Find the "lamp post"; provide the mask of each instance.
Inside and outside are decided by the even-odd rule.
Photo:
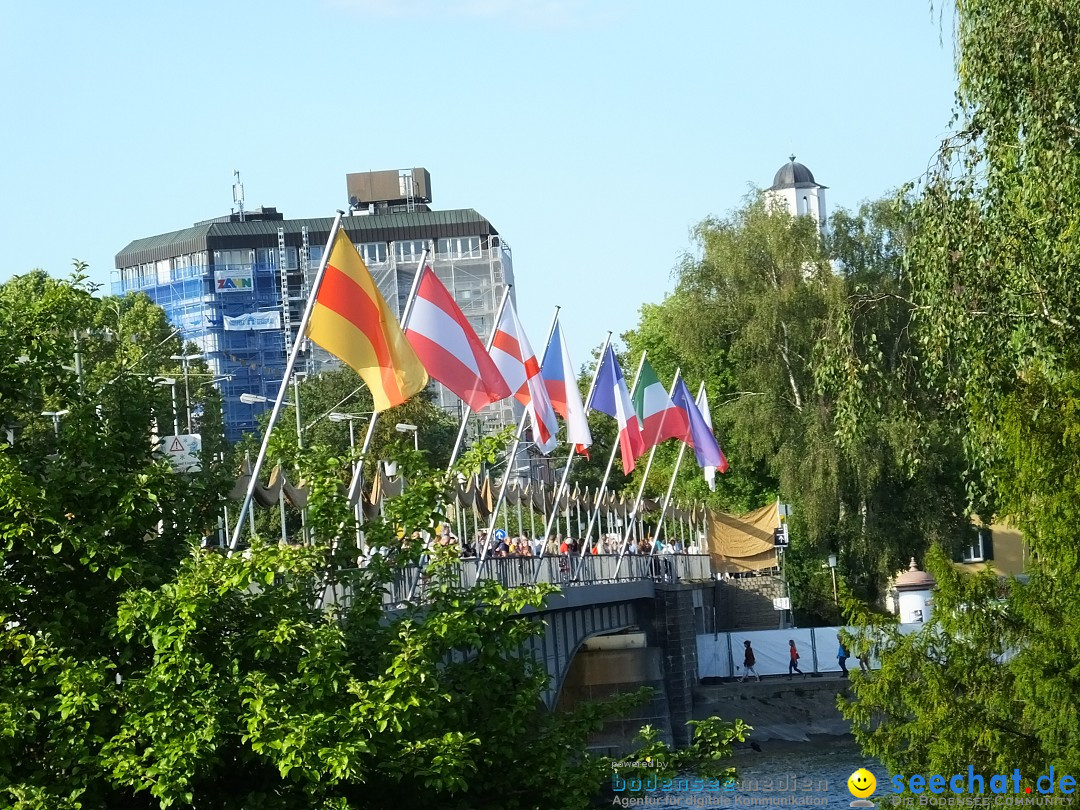
[[[365,416],[372,416],[370,412],[359,414],[332,412],[327,415],[330,420],[337,423],[347,422],[349,429],[350,455],[355,457],[355,437],[354,422]],[[354,508],[354,514],[358,527],[362,520],[361,505],[361,500],[358,498]],[[357,476],[357,466],[359,462],[354,459],[352,463],[352,472],[353,476]],[[359,543],[359,529],[357,529],[358,545]]]
[[[176,378],[166,377],[156,377],[151,380],[157,385],[171,387],[172,416],[173,416],[174,435],[179,435],[179,427],[177,401],[176,382]]]
[[[182,361],[185,389],[185,401],[186,407],[187,429],[189,435],[192,431],[192,419],[190,398],[189,377],[189,361],[199,359],[203,356],[200,354],[192,354],[188,355],[171,355],[169,359]]]
[[[355,436],[354,423],[372,415],[372,412],[352,413],[330,412],[327,416],[331,421],[336,423],[347,422],[349,429],[349,437],[351,454],[355,454]],[[355,472],[355,462],[354,464],[354,474]]]
[[[828,564],[831,571],[833,592],[834,596],[834,604],[838,606],[838,597],[836,577],[837,556],[835,553],[828,556]]]
[[[414,449],[417,453],[419,449],[418,444],[418,426],[413,424],[403,423],[399,423],[395,425],[395,431],[402,433],[412,433],[414,441]]]
[[[57,411],[43,411],[42,416],[52,417],[54,428],[54,433],[57,438],[59,438],[60,423],[60,419],[70,413],[69,408]]]
[[[241,403],[249,405],[259,404],[272,402],[272,400],[264,396],[245,392],[240,394],[240,399]],[[281,526],[281,536],[282,542],[287,542],[286,519],[285,515],[284,494],[284,487],[279,492],[279,503]],[[301,514],[302,532],[306,535],[306,525],[305,510],[301,510]],[[295,404],[284,400],[282,404],[291,406]],[[299,423],[298,425],[298,444],[299,442]]]

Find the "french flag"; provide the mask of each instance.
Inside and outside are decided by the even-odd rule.
[[[636,465],[636,460],[646,449],[641,430],[641,424],[630,397],[623,374],[612,349],[609,345],[602,359],[588,407],[613,417],[618,421],[620,450],[624,473],[628,474],[633,471]]]
[[[405,332],[407,339],[429,375],[455,394],[474,412],[509,396],[511,392],[501,373],[460,308],[429,266],[424,266]]]
[[[545,353],[541,366],[541,373],[552,405],[556,413],[564,418],[567,425],[567,442],[576,446],[577,452],[586,453],[592,441],[585,410],[574,372],[567,345],[561,334],[561,326],[557,323]]]

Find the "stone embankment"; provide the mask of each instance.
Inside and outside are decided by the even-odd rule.
[[[703,719],[713,716],[730,721],[741,719],[754,728],[748,740],[756,742],[772,741],[805,742],[824,737],[841,737],[850,735],[850,726],[837,709],[837,696],[847,692],[848,681],[832,674],[819,677],[800,678],[770,677],[761,681],[733,682],[699,686],[694,693],[694,719]]]

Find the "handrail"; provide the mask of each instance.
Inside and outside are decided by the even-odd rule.
[[[545,581],[565,589],[591,585],[609,585],[645,581],[669,583],[710,581],[713,577],[709,555],[667,554],[639,556],[627,555],[620,569],[617,555],[587,555],[583,557],[572,554],[538,558],[532,557],[494,557],[487,560],[482,572],[484,580],[494,580],[506,587],[518,587]],[[386,586],[382,601],[384,608],[392,609],[412,599],[422,599],[423,586],[413,589],[419,568],[411,565],[397,571],[393,581]],[[474,557],[460,560],[456,565],[458,587],[469,588],[476,584],[480,561]],[[344,594],[336,600],[338,604],[348,600]]]

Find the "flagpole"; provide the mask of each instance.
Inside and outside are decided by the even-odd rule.
[[[661,516],[657,531],[656,540],[659,540],[663,532],[663,522],[667,507],[671,497],[675,483],[687,446],[686,442],[682,442],[675,467],[665,496],[661,510]],[[699,396],[704,387],[704,381],[702,381],[699,387]],[[656,542],[654,541],[653,547],[650,553],[655,553],[656,549]],[[673,392],[675,387],[673,384],[672,390]],[[678,378],[678,373],[677,371],[676,382]]]
[[[603,479],[597,491],[596,502],[590,514],[590,519],[585,534],[586,538],[590,536],[594,524],[598,517],[601,505],[601,500],[606,489],[615,458],[619,450],[620,445],[617,432],[616,440],[613,444]],[[643,350],[630,392],[631,397],[638,384],[641,372],[647,356],[647,350]]]
[[[627,522],[627,526],[614,575],[616,579],[621,568],[621,564],[626,552],[632,528],[637,521],[641,502],[648,477],[654,458],[658,444],[653,444],[634,505]],[[674,393],[675,387],[680,377],[681,369],[677,369],[669,394],[669,399]]]
[[[349,504],[360,503],[353,500],[358,498],[362,480],[362,467],[364,458],[368,452],[380,412],[376,411],[372,414],[361,450],[357,471],[352,480],[348,494]],[[409,295],[402,313],[401,324],[402,332],[406,331],[422,273],[427,259],[428,251],[426,246],[422,252],[414,277]]]
[[[502,479],[498,496],[490,517],[486,536],[487,542],[483,553],[479,561],[477,571],[477,581],[479,581],[491,546],[491,538],[500,509],[505,497],[506,487],[515,462],[521,436],[528,413],[527,406],[519,423],[518,428]],[[546,353],[558,322],[560,307],[556,306],[544,351]],[[538,427],[534,423],[534,429],[538,431]],[[535,405],[533,411],[535,415]]]
[[[504,496],[507,481],[515,459],[525,424],[528,418],[528,412],[526,408],[520,418],[511,447],[511,451],[507,458],[507,465],[503,475],[498,496],[494,505],[484,537],[484,546],[480,554],[476,577],[478,582],[492,542],[492,533]]]
[[[468,421],[472,413],[471,409],[462,400],[463,412],[461,423],[457,437],[451,453],[448,465],[448,470],[452,468],[459,454],[467,428]],[[512,285],[506,284],[504,290],[502,298],[494,319],[492,327],[485,348],[489,355],[492,347],[496,332],[509,297]]]
[[[559,501],[566,486],[573,461],[577,455],[575,446],[571,446],[570,450],[555,497],[555,503],[550,516],[546,517],[544,526],[543,543],[539,557],[543,557],[547,539],[552,528],[551,524],[556,515]],[[584,412],[586,419],[590,410],[591,402],[602,361],[610,343],[612,332],[608,331],[599,356],[601,360],[597,364],[586,398]],[[538,579],[541,566],[537,566],[534,578],[534,582]],[[570,369],[564,369],[564,375],[570,374]],[[566,428],[569,432],[569,422]]]
[[[663,533],[663,523],[680,467],[686,450],[687,444],[682,442],[674,470],[672,474],[660,512],[660,519],[655,539],[650,553],[655,555],[657,543]]]
[[[255,489],[258,484],[259,476],[267,454],[270,437],[281,411],[285,398],[305,337],[306,329],[311,317],[318,292],[321,286],[330,254],[344,215],[344,211],[338,210],[331,226],[328,238],[297,332],[278,391],[249,482],[245,496],[229,546],[229,555],[234,552],[239,541],[244,519],[250,509]]]

